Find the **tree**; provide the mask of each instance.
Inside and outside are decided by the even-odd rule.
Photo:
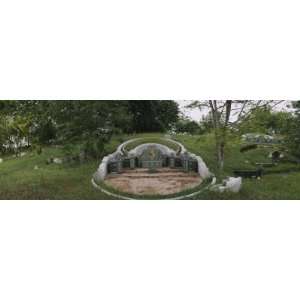
[[[51,106],[49,110],[50,116],[57,128],[57,141],[66,145],[70,149],[74,145],[78,143],[83,145],[81,150],[86,154],[95,158],[99,158],[103,153],[105,144],[108,143],[114,133],[119,132],[126,128],[127,124],[131,122],[131,118],[128,114],[127,105],[125,101],[91,101],[51,101]]]
[[[126,101],[95,101],[59,100],[55,101],[39,100],[29,100],[25,101],[17,101],[16,107],[14,115],[22,115],[32,120],[32,130],[35,137],[39,137],[42,143],[48,140],[56,137],[62,141],[67,140],[79,140],[84,136],[88,134],[92,136],[96,134],[96,132],[113,131],[117,128],[124,128],[126,123],[130,123],[131,118],[128,115],[128,113]]]
[[[210,112],[206,115],[202,116],[200,123],[201,127],[202,127],[204,132],[210,132],[214,128],[213,124],[213,120],[211,112],[209,111]]]
[[[30,100],[23,100],[21,101],[10,101],[9,105],[7,105],[8,109],[6,111],[7,115],[14,120],[26,120],[27,127],[27,134],[26,138],[29,143],[47,144],[51,140],[55,139],[56,130],[53,118],[51,116],[50,108],[53,106],[52,101]]]
[[[1,125],[0,129],[1,145],[8,143],[12,143],[12,140],[17,140],[26,133],[26,139],[31,141],[31,144],[40,146],[52,142],[67,144],[76,144],[76,143],[93,145],[93,147],[99,149],[99,154],[104,148],[104,144],[109,141],[111,135],[115,132],[125,130],[131,126],[131,116],[128,112],[128,108],[127,101],[65,101],[27,100],[25,101],[0,101],[0,111]]]
[[[202,129],[198,123],[194,121],[187,118],[180,118],[175,125],[175,129],[176,133],[182,133],[197,134],[202,133]]]
[[[20,149],[26,145],[28,146],[28,139],[30,123],[26,118],[21,116],[17,116],[13,118],[9,116],[3,116],[3,114],[0,118],[0,148],[1,152],[13,152],[17,155],[20,151]]]
[[[251,120],[253,116],[252,112],[259,108],[266,107],[272,109],[284,101],[265,101],[261,100],[257,101],[245,100],[204,100],[202,101],[194,101],[186,107],[193,108],[197,107],[201,109],[205,108],[211,114],[213,129],[215,137],[216,151],[217,159],[220,170],[224,168],[225,153],[225,149],[227,142],[227,137],[229,129],[237,128],[238,124],[247,120]]]
[[[238,127],[240,133],[253,133],[258,132],[256,133],[271,134],[285,134],[292,116],[291,112],[279,111],[272,111],[269,106],[262,106],[264,107],[259,107],[252,111],[250,118],[240,121]]]
[[[300,101],[295,101],[293,104],[294,110],[295,108],[295,113],[294,118],[290,120],[289,125],[287,130],[286,141],[287,144],[292,154],[299,158],[300,158]]]
[[[0,152],[5,152],[6,148],[5,147],[7,143],[9,138],[8,121],[6,117],[2,116],[0,116]]]
[[[151,132],[164,131],[169,129],[175,124],[178,119],[179,111],[178,105],[175,101],[167,100],[134,100],[132,101],[127,101],[128,107],[129,112],[132,117],[132,132]]]

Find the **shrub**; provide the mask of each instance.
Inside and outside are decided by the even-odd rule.
[[[77,144],[66,144],[65,146],[64,144],[63,150],[62,148],[64,155],[64,160],[67,162],[74,162],[79,161],[80,154],[81,150],[81,146]]]
[[[84,143],[83,147],[84,153],[85,151],[86,156],[91,158],[98,159],[103,155],[104,151],[104,143],[102,139],[98,139],[94,140],[95,139],[89,139]]]

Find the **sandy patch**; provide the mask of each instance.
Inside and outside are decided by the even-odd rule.
[[[153,194],[164,195],[176,193],[188,189],[193,188],[202,183],[202,179],[199,175],[194,172],[189,173],[185,173],[181,171],[167,168],[163,168],[154,173],[149,173],[147,169],[126,170],[121,174],[111,175],[107,176],[104,182],[115,189],[128,193],[141,195],[146,194]]]

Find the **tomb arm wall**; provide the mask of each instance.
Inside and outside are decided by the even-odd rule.
[[[137,140],[140,140],[140,138],[135,138],[137,139],[132,139],[123,143],[122,144],[118,146],[117,150],[113,153],[109,155],[104,157],[101,162],[96,172],[93,176],[93,178],[95,181],[96,182],[103,181],[107,175],[108,171],[108,164],[118,156],[124,156],[126,153],[124,149],[124,148],[127,144]]]

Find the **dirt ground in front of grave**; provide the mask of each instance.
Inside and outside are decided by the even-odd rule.
[[[148,169],[125,170],[120,174],[111,174],[107,176],[104,182],[115,189],[128,193],[133,194],[143,195],[147,194],[158,195],[164,195],[176,193],[180,192],[180,191],[193,188],[199,185],[203,180],[197,173],[193,172],[185,173],[181,171],[168,168],[164,168],[160,169],[157,169],[155,173],[149,173]]]

